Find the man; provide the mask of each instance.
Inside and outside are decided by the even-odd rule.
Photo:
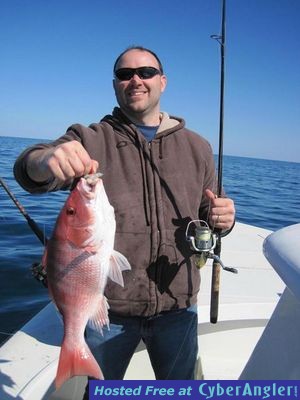
[[[187,129],[182,119],[170,116],[160,111],[160,98],[168,83],[160,61],[152,51],[138,46],[126,50],[118,57],[115,64],[113,85],[119,106],[99,123],[85,127],[79,124],[71,126],[64,136],[50,144],[41,144],[27,150],[17,159],[14,170],[16,178],[25,189],[33,193],[71,188],[79,177],[99,168],[103,175],[104,184],[109,200],[115,209],[117,228],[114,247],[128,258],[132,269],[124,272],[124,289],[109,280],[105,293],[109,303],[110,329],[104,329],[103,336],[88,326],[86,330],[87,341],[103,372],[105,379],[122,379],[131,358],[140,340],[144,340],[157,379],[193,379],[197,352],[197,308],[196,303],[200,282],[199,271],[194,264],[193,253],[185,237],[186,225],[192,220],[203,219],[213,227],[227,232],[233,227],[235,212],[233,200],[226,198],[216,198],[214,193],[215,183],[215,169],[211,147],[205,139]]]

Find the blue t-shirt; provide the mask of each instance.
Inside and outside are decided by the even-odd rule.
[[[140,125],[136,125],[139,130],[140,130],[147,140],[148,142],[152,141],[155,136],[157,131],[159,127],[159,125],[157,126],[150,126]]]

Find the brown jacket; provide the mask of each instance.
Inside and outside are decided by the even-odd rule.
[[[208,142],[197,134],[187,130],[182,119],[171,117],[164,113],[160,128],[150,144],[133,124],[124,117],[119,109],[115,109],[112,115],[107,116],[100,122],[87,127],[77,124],[70,127],[64,136],[49,144],[40,144],[28,149],[20,155],[15,164],[14,171],[17,180],[23,188],[32,193],[39,193],[70,188],[63,187],[55,180],[41,185],[31,181],[26,172],[26,161],[28,153],[34,149],[58,145],[64,141],[77,140],[81,142],[91,157],[99,162],[107,195],[115,211],[117,225],[115,241],[115,248],[127,257],[133,270],[124,272],[124,288],[109,280],[105,293],[108,299],[111,312],[123,315],[141,316],[151,316],[163,311],[188,307],[195,303],[200,284],[200,274],[193,262],[193,256],[185,237],[185,231],[189,221],[200,218],[207,221],[208,203],[203,193],[206,188],[214,189],[215,169],[211,148]]]

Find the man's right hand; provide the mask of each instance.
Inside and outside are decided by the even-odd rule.
[[[92,172],[96,172],[99,165],[97,161],[91,159],[89,155],[80,142],[73,140],[75,141],[66,142],[53,148],[33,151],[29,156],[27,166],[27,173],[31,179],[37,182],[43,182],[54,177],[59,180],[64,182],[73,180],[75,178],[83,176]]]

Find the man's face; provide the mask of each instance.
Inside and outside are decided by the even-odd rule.
[[[122,81],[117,78],[115,78],[113,82],[116,96],[118,103],[123,112],[134,122],[139,122],[148,125],[159,125],[159,105],[160,97],[166,86],[166,78],[164,75],[158,74],[149,79],[141,79],[136,73],[130,80]],[[149,66],[159,69],[158,63],[155,57],[150,52],[133,49],[125,53],[119,61],[116,67],[116,70],[123,68],[135,68]]]

